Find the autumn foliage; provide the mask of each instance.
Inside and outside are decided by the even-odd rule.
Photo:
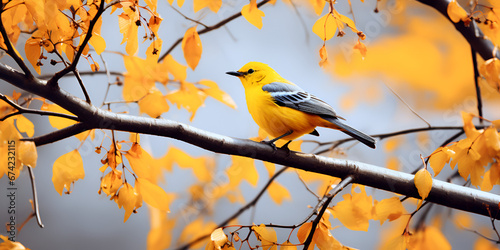
[[[471,246],[476,250],[497,249],[500,237],[495,225],[500,207],[478,203],[473,207],[450,206],[451,210],[435,209],[434,189],[444,189],[442,181],[465,187],[496,202],[500,181],[500,116],[497,108],[500,88],[500,62],[497,55],[500,42],[500,4],[494,1],[451,1],[439,10],[444,1],[412,1],[272,0],[227,1],[217,0],[169,1],[145,0],[3,0],[0,6],[0,47],[3,57],[0,62],[0,79],[17,88],[13,91],[0,85],[0,183],[28,182],[28,178],[17,179],[29,173],[35,191],[32,170],[47,172],[47,166],[37,166],[41,146],[56,142],[68,145],[67,150],[59,152],[51,167],[53,190],[64,198],[76,190],[89,172],[98,172],[101,176],[97,194],[116,205],[126,227],[135,213],[148,213],[151,227],[145,240],[148,249],[298,249],[353,249],[338,232],[347,231],[356,239],[360,230],[375,235],[379,249],[451,249],[456,236],[447,233],[446,220],[462,234],[475,238]],[[378,140],[376,155],[368,149],[355,147],[350,139],[332,140],[322,135],[321,139],[305,137],[290,144],[289,150],[346,159],[345,163],[356,170],[356,159],[372,162],[393,171],[411,173],[413,181],[403,190],[379,191],[392,179],[377,175],[366,185],[357,181],[355,172],[347,177],[320,174],[315,165],[305,170],[259,160],[255,152],[241,152],[221,159],[218,154],[205,152],[201,156],[173,143],[160,153],[140,139],[149,134],[162,136],[163,122],[170,123],[181,134],[192,127],[167,119],[172,110],[185,110],[191,123],[200,112],[215,112],[223,106],[235,111],[242,96],[230,95],[226,84],[196,73],[213,47],[204,41],[203,34],[219,32],[234,20],[245,20],[244,29],[261,32],[270,24],[272,8],[294,13],[314,39],[303,49],[315,57],[314,67],[350,86],[337,103],[343,112],[353,111],[362,103],[370,106],[385,105],[381,112],[364,120],[374,124],[388,117],[395,102],[406,112],[393,111],[395,127],[366,125]],[[221,154],[224,144],[242,141],[205,131],[200,127],[196,135],[183,141]],[[272,205],[291,218],[286,224],[244,218],[245,211],[264,210]],[[390,16],[376,33],[358,19],[367,13],[374,16]],[[0,232],[0,249],[27,249],[24,245]],[[104,33],[105,20],[111,20],[121,35],[117,44]],[[36,198],[34,193],[32,214],[16,215],[26,221],[19,230],[33,217],[42,226]],[[100,161],[89,163],[81,147],[87,142],[93,142],[92,154],[100,157]],[[166,5],[184,19],[185,23],[175,23],[162,14]],[[168,186],[165,178],[190,178],[181,189]],[[124,67],[118,72],[111,70],[106,58],[117,56]],[[108,82],[98,82],[100,88],[88,88],[94,75],[106,75]],[[257,142],[270,139],[265,132],[255,130],[251,140]],[[160,32],[165,25],[172,25],[183,32],[176,34],[167,34]],[[455,117],[452,125],[436,118],[429,121],[423,117]],[[297,194],[298,185],[313,199],[301,200]],[[288,206],[293,203],[309,212],[291,213]],[[204,23],[204,17],[216,16],[221,18],[211,26]],[[272,150],[254,142],[248,151]],[[49,122],[52,131],[44,133],[39,118]],[[437,136],[429,131],[455,131],[455,135]],[[291,152],[305,160],[320,156]],[[124,126],[126,122],[145,127],[151,130],[137,131],[135,126]],[[256,206],[264,194],[270,199],[264,206]],[[138,108],[134,112],[122,111],[120,105]],[[94,96],[103,93],[104,97],[100,106]],[[462,35],[472,27],[475,36]],[[8,155],[15,150],[16,155],[11,164]],[[402,160],[415,157],[416,165]],[[70,85],[79,90],[78,94],[68,90]],[[477,218],[486,218],[489,223],[481,224]],[[116,121],[116,124],[105,124],[106,119]],[[242,65],[228,65],[232,71]],[[274,39],[267,37],[254,37],[258,40]],[[62,80],[71,78],[71,82],[62,84]],[[179,209],[179,201],[188,204]],[[387,98],[396,101],[387,105]],[[286,143],[278,140],[277,147]],[[213,215],[223,213],[222,219]]]

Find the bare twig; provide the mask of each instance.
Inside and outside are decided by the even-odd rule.
[[[476,53],[475,49],[471,46],[471,54],[473,63],[474,81],[476,93],[477,107],[480,125],[481,124],[482,126],[483,122],[482,116],[483,118],[482,102],[481,91],[478,80],[480,76],[478,68],[478,65]]]
[[[82,79],[77,68],[76,67],[73,71],[74,75],[76,78],[79,84],[82,91],[83,92],[87,103],[91,104],[90,96],[89,95],[86,89]]]
[[[18,112],[11,113],[1,118],[0,117],[0,121],[2,121],[12,116],[21,114],[25,113],[29,113],[36,114],[44,116],[53,116],[60,117],[76,121],[79,121],[79,118],[75,116],[61,113],[47,111],[41,110],[37,110],[25,108],[15,103],[10,100],[4,95],[0,93],[0,99],[4,101],[8,104],[14,108],[18,110]]]
[[[190,18],[185,15],[180,11],[174,7],[172,6],[174,5],[170,5],[170,7],[183,17],[187,20],[188,20],[203,26],[206,28],[208,28],[210,27],[201,22],[197,20]]]
[[[32,169],[29,165],[28,168],[28,170],[31,182],[33,197],[33,201],[34,211],[37,221],[38,224],[40,228],[43,228],[44,226],[42,222],[40,214],[39,209],[37,194],[35,179],[35,177]]]
[[[207,27],[199,31],[198,34],[201,35],[210,31],[217,29],[221,27],[242,15],[240,11],[238,11],[238,12],[214,25],[210,26]],[[175,47],[179,45],[182,41],[183,37],[179,38],[178,38],[164,54],[160,56],[158,61],[162,61],[165,57],[171,53]],[[258,8],[264,5],[270,1],[271,0],[264,0],[257,4]]]
[[[354,180],[353,176],[347,176],[338,184],[334,187],[326,197],[325,201],[322,206],[320,211],[315,219],[312,224],[311,230],[306,240],[305,239],[303,250],[307,250],[312,241],[316,228],[318,225],[324,213],[328,207],[333,198],[348,185],[351,184]]]
[[[384,82],[384,84],[399,100],[415,115],[419,118],[430,127],[431,127],[430,123],[428,122],[415,111],[409,104],[404,101],[400,95],[396,93],[394,89],[391,88],[388,84]]]

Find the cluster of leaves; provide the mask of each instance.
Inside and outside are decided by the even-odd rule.
[[[493,185],[500,184],[500,167],[498,161],[500,158],[500,137],[497,131],[500,120],[491,121],[492,125],[484,129],[476,129],[472,121],[474,116],[469,113],[463,112],[462,115],[464,123],[464,130],[467,137],[459,141],[437,149],[429,156],[429,162],[436,176],[440,173],[443,167],[448,163],[452,169],[458,165],[458,173],[467,181],[470,176],[470,181],[472,185],[479,187],[483,190],[488,191],[492,189]],[[490,166],[488,170],[484,167]]]

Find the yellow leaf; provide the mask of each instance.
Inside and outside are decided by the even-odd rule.
[[[271,198],[276,204],[281,205],[281,204],[283,201],[284,200],[291,200],[291,196],[289,192],[285,187],[275,181],[271,183],[267,190]]]
[[[34,133],[34,126],[32,122],[22,115],[17,115],[16,118],[16,125],[19,131],[22,132],[26,133],[28,137],[33,137]]]
[[[186,79],[187,75],[187,66],[185,66],[179,63],[169,54],[164,60],[162,63],[166,68],[169,74],[171,74],[174,78],[174,80],[177,80],[182,81]]]
[[[332,215],[336,218],[347,228],[351,230],[362,231],[367,231],[369,226],[369,221],[372,217],[371,211],[373,206],[372,197],[367,195],[364,186],[358,185],[353,185],[351,192],[353,194],[347,194],[343,195],[343,201],[338,202],[333,208]],[[354,192],[356,187],[360,187],[361,192],[358,193]]]
[[[308,236],[311,230],[312,226],[312,222],[306,222],[301,226],[297,232],[297,237],[301,243],[304,243]]]
[[[185,34],[182,41],[182,51],[183,49],[185,59],[187,63],[192,70],[194,70],[198,64],[201,57],[202,51],[202,44],[195,26],[188,29]]]
[[[326,1],[322,0],[309,0],[310,4],[313,8],[315,13],[319,16],[322,12],[326,3]]]
[[[477,237],[477,239],[475,243],[474,244],[473,250],[498,250],[498,247],[496,243],[492,242],[488,239],[486,239],[482,237]]]
[[[71,184],[80,179],[84,179],[85,175],[82,158],[78,150],[73,150],[61,156],[54,162],[53,169],[53,174],[52,181],[57,192],[61,195],[65,187],[67,192],[70,193]]]
[[[131,23],[133,24],[130,24],[129,29],[127,33],[127,43],[125,49],[128,55],[132,55],[131,56],[135,55],[138,49],[138,27],[135,23]]]
[[[461,20],[465,20],[468,16],[467,12],[458,4],[456,0],[451,0],[448,5],[447,10],[448,15],[453,22],[456,23],[460,21]]]
[[[26,41],[25,46],[25,53],[28,60],[32,65],[37,73],[41,75],[41,71],[40,66],[38,62],[41,54],[41,43],[40,39],[35,39],[31,38]]]
[[[262,17],[266,16],[265,15],[264,12],[257,8],[257,5],[256,0],[250,0],[250,3],[242,7],[241,13],[246,20],[253,25],[259,29],[261,29],[263,25],[262,21]]]
[[[403,214],[404,210],[404,208],[401,202],[398,197],[392,197],[390,198],[381,200],[381,201],[377,203],[374,207],[374,218],[375,220],[379,220],[381,225],[387,220],[392,221],[397,219]]]
[[[208,8],[216,14],[222,5],[222,0],[194,0],[193,4],[194,10],[194,12],[197,12],[202,9],[206,7],[210,7]]]
[[[329,13],[319,18],[315,23],[312,28],[312,31],[317,35],[324,41],[326,41],[332,38],[335,34],[337,29],[337,25],[334,17]]]
[[[166,215],[170,215],[153,207],[148,206],[149,211],[150,223],[150,228],[147,239],[147,249],[166,249],[170,246],[172,238],[172,230],[175,226],[177,217],[174,217],[170,219]]]
[[[0,243],[0,249],[3,250],[30,250],[30,249],[23,246],[20,242],[10,241],[8,237],[3,235],[0,235],[0,239],[4,240],[2,241],[4,242]]]
[[[295,250],[298,248],[288,240],[287,241],[281,244],[280,245],[280,250]]]
[[[169,211],[169,204],[173,199],[173,195],[166,193],[162,188],[157,185],[152,183],[148,180],[143,178],[138,178],[135,183],[137,191],[142,197],[144,201],[153,207],[163,211]]]
[[[215,223],[211,221],[206,223],[204,222],[202,217],[198,217],[197,219],[191,222],[186,226],[184,228],[179,238],[177,239],[181,242],[189,242],[193,239],[195,239],[203,235],[211,234],[216,227],[217,227]],[[204,244],[203,240],[198,242],[190,246],[190,248],[195,249],[201,248]]]
[[[53,116],[49,116],[49,123],[55,128],[59,130],[69,126],[77,123],[78,122],[65,118]],[[55,104],[50,104],[44,103],[41,108],[41,110],[44,110],[59,113],[71,115],[73,115],[73,114],[66,110]],[[86,138],[89,133],[89,131],[85,131],[74,136],[78,138],[81,141]]]
[[[254,232],[258,240],[261,241],[262,246],[263,250],[265,250],[272,249],[270,250],[276,249],[277,240],[277,236],[275,230],[272,228],[268,228],[263,224],[259,226],[254,225],[251,228]]]
[[[151,117],[153,118],[157,118],[161,116],[161,115],[169,110],[169,106],[165,98],[161,92],[157,89],[156,88],[152,88],[147,95],[140,99],[138,103],[139,107],[139,112],[141,113],[145,113]]]
[[[194,84],[186,82],[181,82],[180,89],[172,91],[165,96],[169,101],[177,105],[178,108],[183,107],[187,109],[191,114],[190,120],[192,121],[199,107],[202,106],[207,96],[207,94],[196,87]]]
[[[358,41],[354,47],[353,48],[353,49],[358,50],[361,54],[363,58],[366,57],[367,49],[364,43],[362,43],[359,39]]]
[[[37,150],[34,142],[32,141],[20,141],[19,144],[18,148],[19,152],[19,159],[22,164],[26,166],[35,167],[36,167],[37,157]]]
[[[214,81],[206,80],[201,80],[197,83],[206,86],[210,88],[206,88],[200,89],[204,92],[209,96],[210,96],[234,109],[236,108],[236,105],[233,99],[228,94],[223,91],[219,89],[218,85]]]
[[[432,168],[434,172],[434,176],[437,176],[440,172],[446,163],[448,163],[453,156],[454,156],[455,152],[451,150],[447,147],[440,147],[434,151],[431,155],[429,159],[429,163]]]
[[[98,193],[101,194],[101,191],[108,195],[114,196],[122,185],[123,181],[121,177],[122,173],[121,171],[115,169],[115,170],[111,171],[102,178],[101,177],[101,182],[100,189]]]
[[[433,226],[427,226],[420,230],[419,230],[410,236],[408,247],[408,249],[417,250],[435,249],[450,250],[452,249],[451,246],[446,238],[439,229]]]
[[[232,165],[226,170],[229,180],[229,184],[230,188],[236,188],[240,184],[242,180],[246,180],[249,183],[255,187],[257,185],[259,177],[255,167],[254,161],[253,159],[239,156],[231,156],[232,160]]]
[[[116,201],[120,209],[122,207],[125,209],[124,222],[126,222],[132,213],[132,212],[136,210],[137,208],[142,207],[142,198],[136,188],[132,187],[129,183],[125,182],[123,186],[118,193]]]
[[[165,155],[165,156],[160,159],[161,165],[165,167],[169,171],[171,171],[175,162],[179,167],[184,168],[188,168],[192,169],[193,174],[197,177],[199,181],[204,182],[208,182],[212,180],[212,176],[215,165],[215,163],[212,158],[206,157],[198,157],[196,158],[189,155],[183,151],[175,147],[171,147]]]
[[[487,83],[493,88],[498,91],[500,91],[500,61],[497,57],[486,60],[479,68],[479,71],[481,75],[485,78]]]
[[[94,32],[91,37],[89,41],[89,42],[93,47],[96,53],[99,55],[104,51],[106,47],[106,43],[104,38],[98,34]]]
[[[227,236],[222,229],[223,228],[217,228],[212,232],[210,236],[210,240],[211,240],[209,244],[212,244],[213,247],[212,248],[208,248],[208,245],[206,249],[214,249],[221,250],[221,247],[225,245],[228,241],[228,237]]]
[[[138,143],[134,143],[130,149],[126,152],[125,156],[133,170],[136,175],[140,178],[146,179],[151,182],[156,183],[161,176],[161,168],[149,153],[143,149]]]
[[[319,63],[319,66],[322,67],[328,66],[328,56],[327,51],[325,45],[324,45],[320,48],[319,53],[321,60]]]
[[[470,229],[473,225],[473,220],[470,214],[463,212],[461,212],[457,211],[454,215],[452,220],[455,225],[458,229]]]
[[[263,161],[263,163],[267,171],[268,171],[269,177],[272,177],[274,175],[276,166],[275,165],[274,163],[270,163],[270,162]]]
[[[425,200],[430,192],[432,187],[432,182],[433,182],[431,174],[424,168],[420,169],[415,175],[414,179],[414,183],[422,200]]]

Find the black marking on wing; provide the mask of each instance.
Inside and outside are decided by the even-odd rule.
[[[310,135],[319,136],[320,135],[318,131],[315,129],[313,132],[309,133]]]
[[[267,84],[262,87],[262,91],[263,90],[270,93],[274,100],[277,105],[287,107],[308,113],[313,114],[324,116],[338,117],[335,112],[333,108],[328,104],[320,99],[306,92],[299,87],[295,85],[288,84],[279,82],[272,82],[274,83]]]

